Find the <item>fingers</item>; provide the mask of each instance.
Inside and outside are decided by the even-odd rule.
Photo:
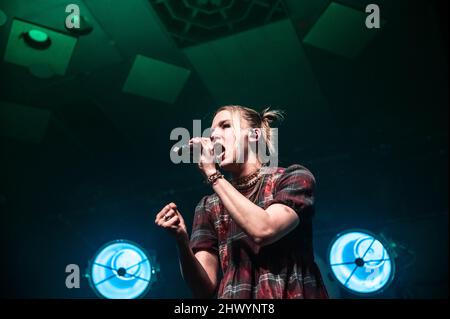
[[[172,217],[176,216],[176,211],[174,209],[170,209],[161,219],[162,220],[165,222],[169,221]]]
[[[215,163],[215,160],[213,155],[214,151],[214,149],[213,142],[208,138],[203,138],[197,137],[190,140],[189,143],[194,145],[195,146],[200,146],[201,150],[199,154],[200,155],[199,164],[205,163],[206,164],[210,164]]]
[[[210,151],[213,149],[213,144],[210,138],[206,138],[196,137],[190,140],[189,143],[190,144],[202,146],[202,148],[207,150]]]
[[[165,222],[169,221],[170,219],[176,215],[176,214],[175,210],[171,209],[168,209],[165,214],[161,215],[160,216],[156,218],[155,222],[158,226],[162,226]]]
[[[183,218],[182,218],[177,209],[177,207],[175,203],[171,202],[162,208],[162,209],[156,216],[155,220],[155,224],[161,227],[165,228],[169,228],[176,229],[181,222],[185,223],[184,222]]]
[[[173,216],[162,224],[161,226],[165,228],[177,228],[180,223],[180,219],[178,215],[174,215],[176,216]]]
[[[179,223],[184,224],[185,224],[184,221],[184,220],[181,214],[177,214],[177,215],[179,219]]]
[[[181,219],[180,218],[180,214],[178,214],[175,210],[171,209],[167,212],[167,214],[161,218],[156,222],[158,226],[165,228],[177,228],[177,227],[180,223]]]
[[[202,139],[201,142],[202,148],[207,155],[212,155],[213,151],[212,142],[209,140]]]
[[[176,209],[177,207],[175,203],[172,202],[163,207],[163,209],[156,215],[156,219],[161,218],[161,216],[165,215],[170,209]]]
[[[189,141],[189,144],[201,144],[203,140],[204,141],[210,141],[210,139],[209,138],[195,137],[193,138]]]

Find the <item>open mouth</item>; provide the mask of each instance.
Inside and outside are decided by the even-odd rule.
[[[217,161],[220,162],[224,160],[225,156],[225,148],[223,144],[219,143],[215,143],[214,146],[214,155]]]

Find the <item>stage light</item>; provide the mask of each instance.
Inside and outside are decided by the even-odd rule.
[[[26,32],[24,32],[23,35],[24,41],[31,47],[37,49],[42,49],[40,50],[47,49],[51,44],[51,40],[49,36],[46,32],[37,29],[33,29]]]
[[[154,256],[149,255],[145,250],[135,243],[125,240],[115,240],[104,245],[97,253],[89,264],[88,273],[89,283],[97,295],[102,298],[113,299],[132,299],[142,297],[148,292],[152,283],[156,281],[156,273],[158,270]]]
[[[349,230],[338,234],[331,244],[329,250],[329,264],[332,273],[339,283],[347,290],[353,293],[361,295],[369,295],[378,293],[387,288],[394,278],[395,266],[392,253],[384,240],[365,230]]]
[[[17,18],[13,18],[4,55],[5,62],[12,63],[29,68],[38,65],[38,70],[29,70],[34,74],[40,77],[47,78],[52,74],[64,76],[71,60],[72,55],[77,42],[77,37],[40,25]]]

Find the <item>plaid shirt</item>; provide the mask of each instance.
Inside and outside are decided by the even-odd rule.
[[[233,220],[216,194],[205,196],[197,205],[194,218],[190,246],[194,253],[203,249],[219,256],[223,275],[218,288],[217,298],[264,298],[328,298],[327,293],[318,268],[314,261],[312,241],[312,218],[314,211],[314,189],[315,183],[314,176],[305,167],[298,165],[293,165],[287,168],[263,168],[267,171],[263,176],[262,186],[256,200],[256,204],[264,209],[275,203],[280,203],[292,208],[299,215],[300,223],[296,228],[275,243],[261,247],[254,243],[240,227]]]

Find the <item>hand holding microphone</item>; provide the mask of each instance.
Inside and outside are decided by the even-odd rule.
[[[225,150],[224,146],[220,143],[213,143],[210,138],[205,138],[197,137],[189,140],[188,144],[184,144],[180,146],[173,147],[171,151],[181,157],[184,154],[189,154],[191,162],[201,164],[218,164],[222,161],[225,154]],[[194,148],[198,147],[197,152]]]
[[[215,155],[215,151],[213,142],[208,138],[195,137],[188,142],[194,146],[192,148],[199,147],[200,151],[196,154],[195,150],[193,149],[194,156],[196,155],[200,157],[193,159],[197,163],[199,168],[205,176],[206,178],[213,174],[217,171],[216,166],[217,160],[217,156]]]

